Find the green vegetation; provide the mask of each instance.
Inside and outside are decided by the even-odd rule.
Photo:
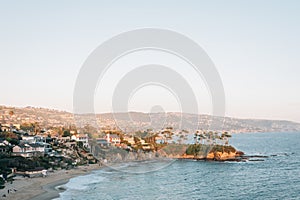
[[[180,144],[167,144],[169,145],[163,145],[165,146],[161,149],[168,155],[182,155],[186,150],[188,145]]]
[[[236,152],[236,149],[234,147],[230,146],[216,145],[214,145],[211,151],[212,152],[224,152],[228,153],[232,152]]]
[[[66,137],[72,136],[71,135],[69,130],[64,130],[63,135],[61,136]]]
[[[5,188],[4,183],[5,185],[5,180],[4,182],[3,178],[0,177],[0,189],[1,189]]]
[[[218,145],[214,145],[196,144],[192,144],[194,145],[189,145],[186,151],[186,154],[189,155],[193,155],[197,156],[206,155],[211,152],[225,152],[229,153],[231,152],[235,152],[236,150],[235,148],[231,146]]]

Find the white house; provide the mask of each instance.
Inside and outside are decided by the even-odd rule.
[[[117,134],[113,134],[107,133],[106,135],[106,139],[108,143],[110,143],[114,145],[120,144],[121,140],[119,136]]]
[[[34,143],[35,141],[35,136],[31,135],[26,135],[28,136],[24,135],[22,136],[22,140],[27,142],[30,143]]]
[[[75,134],[77,135],[72,135],[71,138],[71,140],[74,140],[78,142],[82,142],[83,144],[83,146],[87,147],[89,146],[88,139],[88,134]]]
[[[20,144],[22,145],[17,145],[13,147],[13,152],[17,153],[18,152],[39,152],[44,153],[45,151],[45,146],[40,144]]]

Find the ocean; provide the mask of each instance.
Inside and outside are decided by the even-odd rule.
[[[90,174],[73,178],[64,186],[66,190],[60,193],[59,200],[80,199],[102,199],[106,200],[115,199],[223,199],[300,199],[300,133],[245,133],[243,134],[234,134],[230,141],[230,144],[249,155],[262,155],[267,157],[245,162],[211,162],[187,160],[175,161],[155,161],[124,163],[112,167],[108,167],[95,171]]]

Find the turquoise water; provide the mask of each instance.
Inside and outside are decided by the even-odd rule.
[[[247,154],[264,155],[270,156],[262,161],[234,162],[215,162],[193,161],[159,162],[155,161],[151,162],[127,163],[111,168],[107,168],[95,171],[91,174],[74,178],[64,186],[68,189],[60,194],[60,199],[64,200],[71,199],[300,199],[300,133],[250,133],[234,135],[230,143]],[[144,171],[153,171],[146,173],[132,173]],[[129,171],[129,174],[123,171]]]

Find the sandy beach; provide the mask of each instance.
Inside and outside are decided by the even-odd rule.
[[[18,199],[27,200],[31,199],[32,200],[48,200],[59,197],[59,191],[54,188],[57,186],[62,185],[68,182],[70,178],[80,175],[87,174],[94,170],[100,169],[99,163],[87,166],[81,166],[75,169],[67,170],[60,170],[48,173],[47,177],[28,178],[24,178],[18,177],[11,183],[9,182],[5,184],[5,188],[0,191],[0,199],[5,199],[14,200]]]

